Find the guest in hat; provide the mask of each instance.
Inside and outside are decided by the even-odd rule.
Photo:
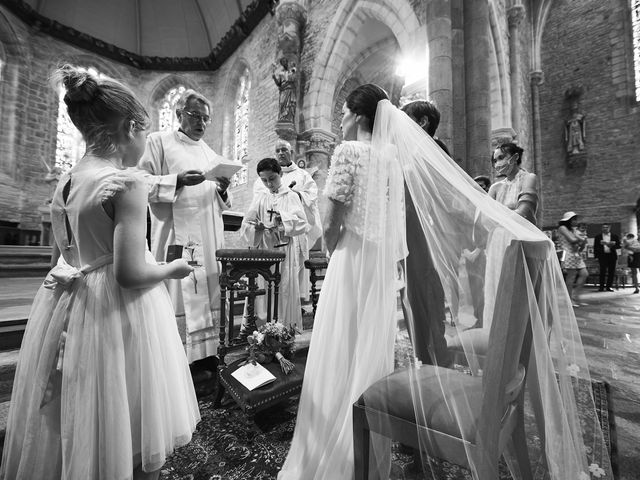
[[[565,277],[565,282],[574,307],[580,306],[580,293],[588,275],[585,263],[581,253],[585,246],[587,241],[586,235],[577,229],[577,222],[578,216],[574,211],[569,211],[564,214],[559,223],[558,233],[560,243],[564,253],[563,257],[563,270],[566,272]]]

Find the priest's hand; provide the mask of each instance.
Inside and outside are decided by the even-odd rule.
[[[181,172],[177,175],[176,190],[184,186],[190,186],[197,185],[201,183],[206,179],[202,171],[198,170],[189,170]]]
[[[225,193],[230,184],[230,179],[226,177],[216,177],[215,180],[217,184],[217,187],[218,191],[221,195]]]

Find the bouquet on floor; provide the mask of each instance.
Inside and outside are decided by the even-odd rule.
[[[249,344],[248,348],[249,354],[248,362],[255,364],[257,362],[262,364],[271,362],[274,358],[279,361],[283,372],[288,375],[295,368],[294,364],[290,361],[294,351],[294,343],[296,331],[293,325],[288,327],[278,322],[268,322],[260,327],[257,331],[247,337]]]

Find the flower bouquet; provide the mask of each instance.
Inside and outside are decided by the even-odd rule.
[[[284,373],[288,375],[295,368],[294,364],[290,361],[295,348],[294,343],[296,330],[293,326],[287,327],[278,322],[269,322],[262,326],[251,335],[247,337],[249,344],[247,348],[249,352],[248,362],[268,363],[274,360],[274,356],[278,360]]]

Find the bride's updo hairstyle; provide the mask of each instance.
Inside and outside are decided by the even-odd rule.
[[[372,132],[373,128],[378,102],[389,98],[385,90],[374,84],[362,84],[355,89],[346,97],[346,105],[352,113],[366,117],[369,121],[368,130]]]
[[[132,124],[135,130],[144,130],[148,125],[148,115],[145,109],[130,89],[119,82],[109,78],[98,78],[90,73],[70,65],[63,65],[56,70],[52,76],[53,85],[62,85],[66,91],[64,99],[70,119],[82,135],[87,145],[87,151],[99,156],[110,155],[116,152],[118,145],[126,141]]]

